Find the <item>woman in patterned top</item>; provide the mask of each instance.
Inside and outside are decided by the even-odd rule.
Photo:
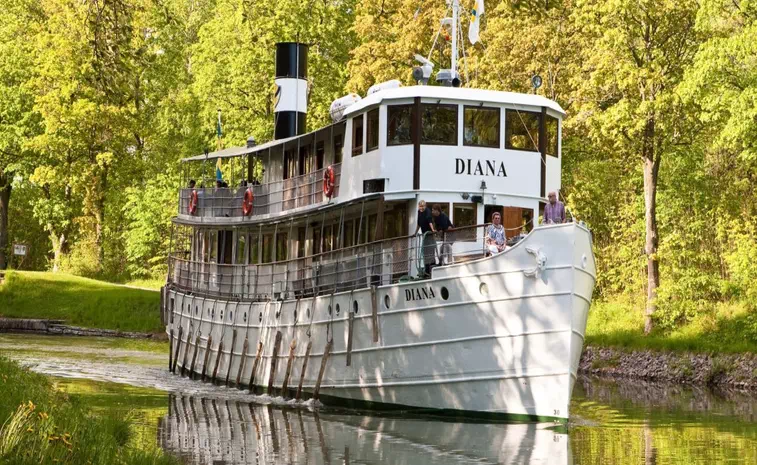
[[[501,252],[506,249],[505,234],[505,230],[501,223],[501,216],[499,212],[494,212],[492,216],[492,223],[487,230],[486,239],[487,251],[493,255]]]

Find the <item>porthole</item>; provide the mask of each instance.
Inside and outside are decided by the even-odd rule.
[[[195,311],[195,315],[198,315],[198,311],[199,311],[198,307],[196,305]]]
[[[310,319],[310,310],[308,307],[306,310],[306,318],[309,319]]]
[[[210,316],[210,308],[207,308],[206,311],[207,315]]]
[[[211,318],[214,318],[215,312],[214,308],[211,312]]]
[[[328,311],[327,309],[329,315],[333,314],[332,313],[332,308],[330,304],[328,307]]]
[[[223,319],[224,311],[222,310],[221,309],[219,316],[222,321]]]
[[[280,317],[281,311],[280,309],[276,311],[275,315],[277,319]]]
[[[340,313],[340,305],[338,304],[336,304],[336,315],[339,315]]]
[[[247,312],[244,312],[243,317],[243,322],[247,322]]]
[[[259,315],[259,322],[262,322],[262,312],[260,312]]]
[[[229,319],[232,320],[233,318],[233,311],[230,311],[229,314]]]
[[[481,295],[483,296],[487,296],[489,291],[488,290],[488,285],[485,283],[481,283],[479,289]]]
[[[441,290],[441,296],[444,301],[448,300],[449,296],[449,292],[447,288],[446,287],[442,287]]]
[[[353,301],[353,311],[356,315],[357,314],[359,309],[358,307],[358,303],[357,301]]]
[[[391,308],[390,307],[390,297],[387,295],[385,295],[384,300],[384,304],[387,309]]]
[[[295,308],[293,315],[295,323],[297,320],[297,311]]]

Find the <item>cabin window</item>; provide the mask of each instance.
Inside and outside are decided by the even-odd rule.
[[[333,141],[334,155],[334,164],[338,164],[342,162],[342,153],[344,142],[344,134],[339,134],[334,137]]]
[[[276,241],[276,250],[275,261],[283,261],[287,260],[288,256],[288,232],[281,232],[277,234]]]
[[[237,235],[236,253],[235,262],[237,264],[245,264],[245,259],[247,251],[246,248],[246,233],[238,230]]]
[[[296,157],[296,150],[287,150],[284,154],[284,179],[288,179],[294,177],[298,175],[298,160]]]
[[[353,131],[352,146],[353,146],[352,153],[352,157],[357,156],[363,154],[363,135],[364,119],[364,115],[360,115],[353,118]]]
[[[422,104],[422,126],[421,143],[425,144],[444,145],[457,145],[457,117],[458,105],[429,104]]]
[[[249,237],[249,243],[248,247],[249,253],[249,259],[248,264],[259,264],[259,252],[260,248],[259,243],[259,235],[251,233]]]
[[[412,139],[411,133],[412,121],[413,105],[391,105],[387,107],[387,146],[412,144]]]
[[[470,146],[499,148],[500,110],[497,108],[464,106],[464,145]]]
[[[553,156],[558,157],[558,119],[551,116],[547,116],[545,124],[546,128],[546,153]]]
[[[343,242],[345,247],[351,247],[355,245],[354,240],[354,221],[346,221],[344,227],[344,238]]]
[[[367,113],[367,152],[378,149],[379,143],[379,109],[377,108],[372,110]]]
[[[262,245],[262,263],[270,263],[273,259],[273,253],[272,246],[273,238],[271,234],[267,234],[263,236]]]
[[[539,113],[514,110],[506,110],[506,138],[505,143],[506,149],[522,150],[529,151],[538,151],[539,121],[541,115]]]
[[[306,253],[306,228],[298,228],[297,249],[297,258],[301,258],[305,257]]]
[[[324,141],[319,141],[316,145],[316,165],[315,170],[319,170],[323,169],[324,165],[325,150],[325,146]]]
[[[476,228],[471,227],[476,225],[477,209],[477,204],[471,203],[454,203],[452,211],[453,214],[451,220],[455,228],[455,235],[454,240],[459,241],[476,241]]]
[[[218,246],[218,236],[216,231],[211,231],[209,234],[209,257],[208,262],[213,263],[217,263],[218,255],[217,256]]]

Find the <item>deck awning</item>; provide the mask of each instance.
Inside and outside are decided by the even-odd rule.
[[[275,140],[251,147],[242,146],[240,147],[232,147],[217,151],[181,159],[182,162],[186,162],[210,160],[214,160],[220,158],[231,158],[261,152],[280,145],[299,139],[307,140],[309,138],[314,137],[318,134],[332,129],[340,125],[344,125],[344,120],[336,123],[323,127],[315,131],[287,138]]]

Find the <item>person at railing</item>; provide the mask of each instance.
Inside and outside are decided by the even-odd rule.
[[[566,222],[566,216],[564,204],[557,199],[556,192],[553,191],[548,194],[549,203],[544,207],[543,224],[560,224]]]
[[[490,256],[506,250],[506,243],[505,230],[501,222],[501,214],[498,212],[494,212],[492,216],[492,224],[487,228],[486,239],[485,237],[487,251]]]
[[[442,244],[441,242],[440,264],[445,265],[452,264],[453,262],[452,246],[453,238],[450,233],[453,231],[453,225],[446,214],[441,210],[441,206],[435,203],[432,207],[432,215],[436,231],[441,233]]]
[[[422,247],[423,247],[425,274],[430,275],[430,270],[435,264],[436,246],[436,242],[433,234],[425,234],[429,232],[435,233],[436,231],[431,210],[426,206],[426,202],[424,200],[420,200],[418,206],[417,227],[415,233],[416,235],[420,231],[424,234]]]
[[[194,179],[190,179],[188,184],[188,188],[191,189],[195,188],[196,182]]]

